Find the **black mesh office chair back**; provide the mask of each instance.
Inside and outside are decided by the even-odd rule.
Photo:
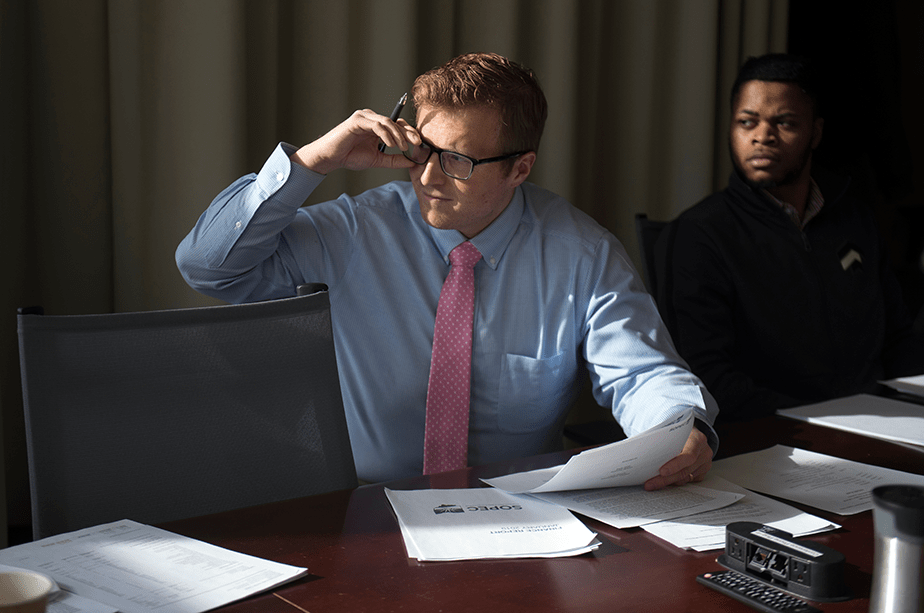
[[[357,483],[344,413],[332,337],[328,295],[324,293],[261,303],[106,315],[48,316],[21,312],[18,319],[34,534],[36,538],[125,518],[154,523],[352,487]]]

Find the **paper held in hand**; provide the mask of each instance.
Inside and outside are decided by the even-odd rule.
[[[510,493],[534,493],[641,485],[650,478],[657,476],[660,468],[667,462],[680,454],[693,428],[694,418],[693,412],[689,411],[678,417],[630,438],[607,445],[587,450],[573,457],[565,464],[549,468],[519,473],[483,480],[487,484]]]

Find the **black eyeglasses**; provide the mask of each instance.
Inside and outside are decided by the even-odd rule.
[[[425,165],[433,153],[438,154],[441,170],[448,176],[455,179],[466,180],[470,178],[475,166],[483,164],[496,162],[514,158],[527,152],[521,152],[483,159],[477,159],[458,153],[441,149],[425,142],[418,146],[410,144],[408,150],[402,152],[404,156],[419,165]]]

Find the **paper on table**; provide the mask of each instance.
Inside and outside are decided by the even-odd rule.
[[[63,590],[62,590],[47,604],[46,613],[119,613],[118,609],[108,605],[91,600]]]
[[[709,511],[730,505],[745,496],[744,492],[736,493],[711,489],[697,485],[689,484],[681,487],[669,487],[654,491],[645,491],[643,486],[638,486],[557,492],[535,493],[529,495],[551,503],[556,504],[620,529],[639,526],[648,523]]]
[[[919,376],[904,377],[880,382],[897,390],[907,393],[920,396],[924,396],[924,375],[917,375]]]
[[[618,442],[585,451],[571,458],[566,464],[544,469],[519,473],[488,479],[481,479],[486,483],[510,493],[532,493],[640,485],[657,474],[662,465],[679,454],[688,438],[695,418],[691,410],[679,417],[635,436]]]
[[[734,456],[713,463],[712,474],[722,477],[743,487],[808,505],[842,515],[849,515],[872,509],[872,489],[883,484],[907,484],[924,486],[924,476],[874,466],[794,448],[778,445],[765,450]]]
[[[421,561],[440,561],[494,558],[555,557],[578,555],[591,551],[601,545],[596,536],[566,509],[532,498],[512,495],[492,488],[418,490],[392,490],[385,488],[385,492],[396,514],[409,555]]]
[[[924,406],[872,395],[860,394],[805,406],[778,410],[780,415],[821,425],[882,439],[924,446]]]
[[[707,487],[746,495],[734,504],[712,511],[682,517],[674,520],[646,524],[642,527],[652,534],[678,547],[702,551],[725,548],[727,524],[737,521],[751,521],[772,526],[785,531],[797,537],[837,529],[840,525],[801,511],[784,503],[744,489],[710,473],[702,483]]]
[[[116,608],[123,613],[146,613],[169,610],[173,613],[200,613],[266,590],[306,574],[308,570],[249,556],[128,520],[122,520],[0,550],[0,562],[41,572],[53,578],[63,590]]]

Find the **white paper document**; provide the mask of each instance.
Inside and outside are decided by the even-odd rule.
[[[0,562],[37,571],[53,578],[62,590],[113,608],[122,613],[145,613],[169,611],[173,613],[200,613],[275,587],[307,573],[305,569],[256,558],[128,520],[122,520],[13,547],[0,551]],[[93,611],[110,611],[114,609],[60,608],[60,612]]]
[[[877,438],[916,445],[924,445],[924,406],[883,397],[861,394],[815,404],[776,411],[780,415],[821,425]]]
[[[565,464],[549,468],[519,473],[483,480],[487,484],[511,493],[533,493],[585,489],[593,489],[640,485],[657,475],[661,466],[678,455],[682,450],[693,427],[694,416],[691,410],[676,419],[624,440],[588,450],[574,456]]]
[[[886,385],[902,392],[918,396],[924,396],[924,375],[919,375],[915,376],[905,377],[880,382]]]
[[[801,511],[787,504],[747,490],[710,473],[701,484],[711,489],[722,490],[742,494],[742,498],[730,506],[673,520],[646,524],[642,527],[652,534],[680,548],[704,551],[724,548],[727,524],[738,521],[751,521],[772,526],[798,537],[836,529],[841,525]]]
[[[51,601],[47,604],[46,613],[120,613],[117,608],[85,598],[64,590],[60,590]]]
[[[765,450],[735,456],[714,462],[711,474],[722,477],[745,488],[776,496],[842,515],[849,515],[872,509],[872,489],[880,485],[893,484],[907,484],[924,486],[924,476],[874,466],[794,448],[779,445]]]
[[[688,484],[680,487],[672,486],[655,491],[647,491],[641,486],[539,493],[529,495],[551,503],[556,504],[620,529],[638,526],[649,523],[712,510],[727,506],[742,498],[746,494],[710,489],[698,485]]]
[[[386,488],[385,492],[395,512],[410,557],[423,561],[441,561],[496,558],[555,557],[579,555],[591,551],[601,545],[595,535],[566,509],[529,497],[512,495],[492,488],[416,490],[390,490]]]

